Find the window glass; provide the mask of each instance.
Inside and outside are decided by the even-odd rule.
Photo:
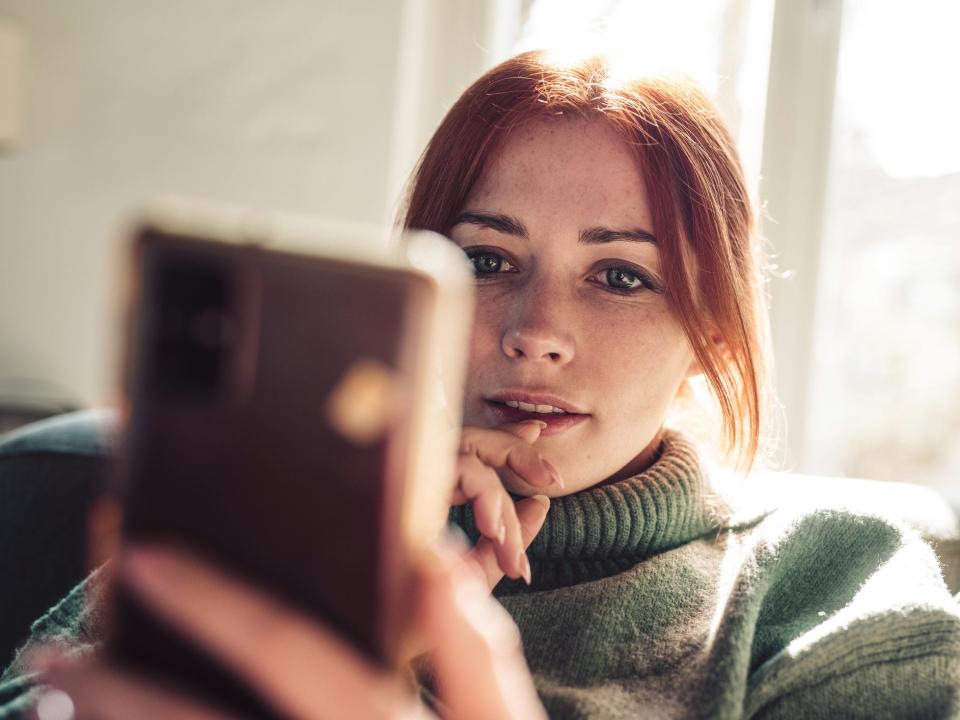
[[[960,4],[926,0],[905,3],[845,0],[839,59],[832,154],[823,242],[814,351],[814,390],[808,428],[808,467],[817,472],[932,484],[960,502],[960,139],[960,91],[957,84],[960,50],[954,34],[960,23]]]
[[[714,99],[735,137],[752,187],[756,187],[759,167],[773,3],[763,0],[620,0],[602,2],[584,2],[580,0],[534,0],[522,29],[517,51],[546,48],[575,57],[599,49],[615,58],[626,74],[683,74],[692,78]]]

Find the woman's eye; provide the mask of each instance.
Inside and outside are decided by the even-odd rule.
[[[491,275],[510,270],[513,266],[505,258],[498,254],[490,251],[472,250],[469,250],[465,252],[473,265],[476,276]]]
[[[642,285],[642,281],[633,273],[627,270],[620,268],[611,268],[606,270],[606,281],[613,287],[624,289],[633,289]]]
[[[660,293],[660,287],[652,279],[642,272],[625,267],[611,267],[601,271],[603,278],[602,283],[616,291],[629,293],[647,290]]]

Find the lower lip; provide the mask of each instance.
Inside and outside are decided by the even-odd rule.
[[[493,401],[485,401],[492,412],[495,420],[495,424],[514,423],[529,420],[538,420],[546,423],[547,427],[541,431],[541,437],[555,435],[563,432],[586,421],[591,416],[587,414],[553,414],[530,412],[515,408]]]

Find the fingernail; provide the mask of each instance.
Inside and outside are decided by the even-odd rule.
[[[545,458],[542,458],[543,463],[548,469],[551,475],[553,480],[553,484],[557,485],[559,488],[563,489],[565,488],[565,484],[556,468]]]
[[[524,420],[521,424],[530,425],[537,424],[542,432],[547,427],[547,423],[544,421],[530,419],[532,420]]]
[[[501,518],[499,526],[497,537],[499,544],[504,544],[506,537],[506,527],[505,523]]]
[[[532,499],[538,502],[545,510],[549,510],[550,504],[550,500],[548,496],[541,494],[532,496]]]
[[[522,575],[525,581],[528,586],[532,583],[532,573],[530,563],[528,558],[525,553],[521,553],[521,561]]]

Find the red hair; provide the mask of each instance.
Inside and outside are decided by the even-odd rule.
[[[543,52],[526,52],[490,70],[463,93],[438,127],[420,160],[409,187],[403,225],[412,229],[426,229],[448,235],[491,157],[513,129],[531,118],[564,117],[601,120],[610,124],[634,151],[646,188],[670,306],[683,327],[721,413],[723,449],[743,469],[752,466],[760,443],[761,417],[767,385],[764,359],[766,319],[754,213],[735,145],[712,103],[691,83],[659,79],[613,82],[606,60],[594,57],[574,65],[554,66]]]

